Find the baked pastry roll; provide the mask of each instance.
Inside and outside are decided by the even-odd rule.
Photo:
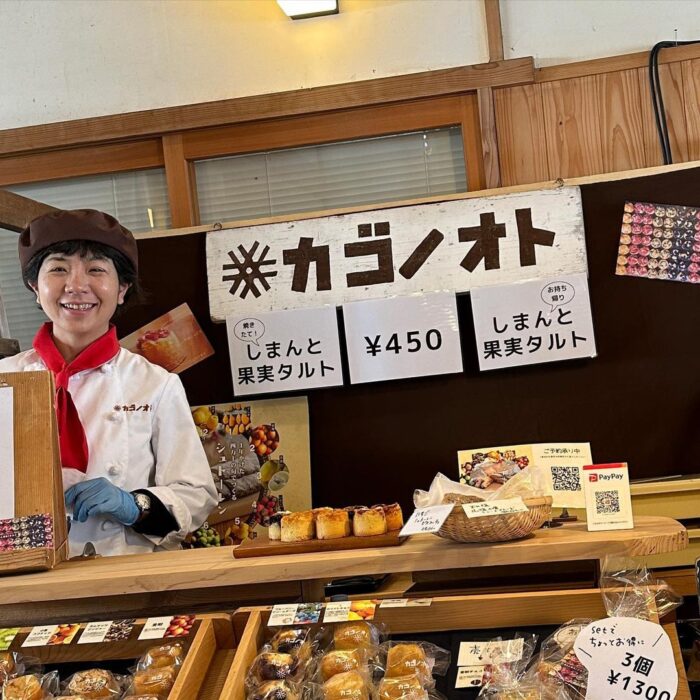
[[[291,654],[274,652],[264,652],[258,655],[251,666],[249,673],[251,678],[258,682],[274,680],[281,680],[293,676],[297,667],[297,662]]]
[[[361,508],[356,510],[353,520],[353,535],[362,537],[385,534],[387,531],[387,523],[383,508]]]
[[[337,650],[326,653],[321,659],[319,663],[319,669],[321,677],[324,682],[338,674],[353,670],[358,670],[364,665],[365,659],[365,655],[363,649],[352,649],[350,650]]]
[[[376,506],[381,508],[384,512],[387,524],[387,531],[391,532],[392,531],[399,530],[404,526],[403,513],[400,504],[396,503],[393,504]]]
[[[370,700],[370,690],[369,685],[364,676],[359,672],[354,670],[335,675],[322,685],[324,700]]]
[[[270,647],[274,652],[292,655],[298,662],[307,660],[311,656],[312,648],[309,628],[292,628],[278,631],[270,641]]]
[[[45,694],[38,678],[32,675],[24,675],[7,681],[3,688],[3,700],[43,700]]]
[[[82,696],[87,699],[117,697],[122,691],[122,690],[111,672],[101,669],[91,669],[75,673],[70,680],[67,687],[67,691],[73,695]]]
[[[405,643],[399,643],[389,649],[387,655],[385,678],[393,678],[409,676],[414,676],[424,682],[429,682],[431,679],[431,668],[423,648],[419,644]]]
[[[281,520],[281,542],[295,542],[312,540],[314,538],[315,528],[314,517],[311,511],[304,511],[284,516]]]
[[[335,650],[342,650],[367,649],[378,644],[379,640],[379,634],[377,628],[367,622],[361,621],[356,622],[349,622],[340,624],[334,628],[333,642]]]
[[[294,685],[285,680],[272,680],[264,683],[257,687],[253,692],[249,694],[247,700],[299,700],[299,693]]]
[[[316,535],[319,540],[337,539],[349,536],[351,533],[351,524],[349,514],[344,510],[336,510],[330,509],[319,513],[316,517]]]
[[[383,678],[380,682],[378,688],[378,700],[429,700],[428,692],[424,689],[423,685],[418,677],[414,675],[392,678]]]
[[[167,644],[149,649],[139,662],[138,666],[139,670],[143,670],[151,668],[161,668],[172,667],[176,669],[182,664],[184,651],[180,644],[175,643],[173,644]]]
[[[161,668],[150,668],[142,671],[138,671],[134,674],[131,689],[131,693],[135,695],[160,695],[167,696],[174,684],[177,675],[174,667],[170,666]]]

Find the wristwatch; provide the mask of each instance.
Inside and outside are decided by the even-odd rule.
[[[132,494],[134,497],[135,503],[140,513],[139,517],[137,522],[144,520],[149,514],[151,510],[151,499],[148,495],[141,492],[133,493]]]

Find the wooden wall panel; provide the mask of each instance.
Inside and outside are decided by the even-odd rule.
[[[647,68],[639,68],[637,71],[637,76],[640,89],[640,113],[642,121],[642,136],[645,152],[645,160],[648,167],[658,166],[663,164],[663,156],[655,124],[654,114],[652,106],[651,95]]]
[[[547,157],[547,150],[541,87],[538,83],[510,88],[494,89],[496,125],[498,140],[500,170],[502,186],[506,186],[545,181],[550,179]]]
[[[596,75],[568,80],[559,80],[542,84],[544,115],[546,133],[548,164],[551,178],[568,178],[604,172],[603,152],[600,135],[600,116],[602,107]]]
[[[683,61],[682,66],[684,97],[684,102],[688,151],[689,160],[700,160],[700,59]]]
[[[646,162],[641,109],[640,89],[636,69],[599,75],[594,78],[598,84],[600,111],[600,134],[604,172],[621,171],[645,167]]]

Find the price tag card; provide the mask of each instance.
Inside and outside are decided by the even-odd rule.
[[[400,536],[416,535],[433,533],[439,531],[447,518],[452,511],[453,504],[446,504],[416,509],[404,526],[400,532]]]
[[[587,530],[592,531],[600,531],[626,529],[634,528],[628,468],[626,463],[611,463],[613,464],[589,465],[583,467],[584,487],[584,493],[586,505]]]
[[[164,638],[169,627],[170,623],[173,618],[169,615],[164,617],[158,617],[148,618],[145,623],[138,638],[139,640],[158,639]]]
[[[586,700],[635,700],[642,697],[651,700],[671,700],[676,697],[678,678],[670,638],[660,625],[648,621],[623,617],[612,617],[594,622],[586,626],[577,637],[574,647],[577,657],[589,672]]]
[[[87,623],[77,643],[79,644],[98,643],[104,642],[106,636],[112,624],[112,621],[100,621]]]
[[[298,608],[298,604],[279,604],[273,606],[268,622],[268,626],[272,627],[281,626],[288,626],[294,624],[296,613]]]
[[[371,600],[356,600],[352,601],[340,601],[327,604],[323,623],[351,621],[358,621],[363,620],[368,621],[374,619],[376,608],[379,601]]]
[[[519,637],[512,640],[460,642],[457,666],[464,667],[486,665],[498,662],[512,662],[522,659],[524,648],[523,638]]]
[[[6,651],[9,649],[18,633],[20,632],[20,628],[4,628],[0,629],[0,651]]]
[[[37,626],[32,629],[22,645],[22,647],[33,647],[44,646],[48,644],[49,639],[58,631],[58,625],[47,625],[45,626]]]
[[[426,607],[432,605],[432,598],[414,599],[401,598],[399,599],[385,599],[380,602],[380,607],[385,608],[423,607]]]
[[[483,678],[485,670],[485,665],[474,665],[476,666],[459,667],[456,679],[455,689],[470,688],[480,687],[483,683]]]
[[[520,496],[515,498],[495,500],[465,504],[461,505],[467,517],[472,518],[518,513],[527,511],[527,507]]]
[[[0,482],[4,486],[0,491],[0,519],[11,519],[15,517],[14,488],[14,477],[15,461],[14,450],[13,387],[0,387],[0,434],[2,438],[0,442]]]

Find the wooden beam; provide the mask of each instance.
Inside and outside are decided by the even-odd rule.
[[[479,111],[482,151],[484,167],[485,183],[485,188],[495,188],[500,187],[501,181],[496,123],[493,88],[480,88],[477,92]]]
[[[32,219],[42,214],[57,210],[56,208],[46,204],[21,196],[5,190],[0,190],[0,228],[21,232]]]
[[[0,155],[147,136],[185,130],[351,108],[468,92],[479,88],[529,83],[534,80],[534,65],[532,57],[515,59],[314,88],[237,98],[220,101],[173,107],[11,129],[0,131]]]
[[[193,164],[185,158],[182,134],[169,134],[164,136],[162,140],[171,217],[173,227],[192,226],[199,223],[199,217],[194,170]]]
[[[564,80],[612,72],[629,70],[648,67],[649,57],[649,51],[589,60],[540,68],[536,70],[536,82],[540,83],[558,80]],[[661,50],[659,54],[659,64],[665,64],[678,62],[700,58],[700,44],[696,44],[669,48]]]
[[[500,0],[484,0],[489,56],[489,61],[502,61],[504,56],[501,18],[500,9]]]

